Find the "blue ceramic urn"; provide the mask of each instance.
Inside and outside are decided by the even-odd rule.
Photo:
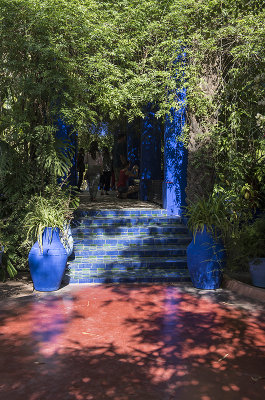
[[[196,236],[189,245],[187,249],[187,263],[193,285],[197,288],[202,289],[216,289],[220,287],[222,278],[222,270],[224,266],[225,256],[225,250],[221,241],[217,238],[213,236],[212,232],[207,232],[206,226],[202,232],[197,232]]]
[[[67,253],[63,245],[60,240],[59,233],[59,228],[45,228],[42,238],[43,246],[43,252],[37,241],[31,249],[28,258],[30,271],[35,290],[40,291],[53,291],[59,289],[65,271],[67,259]]]
[[[253,285],[258,287],[265,288],[265,258],[257,258],[255,259],[254,259],[249,262],[250,272],[252,280]]]

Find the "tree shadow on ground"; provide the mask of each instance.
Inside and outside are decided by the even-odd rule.
[[[1,321],[0,335],[1,355],[0,394],[3,399],[47,400],[51,399],[76,400],[129,400],[133,399],[154,400],[191,400],[256,400],[264,398],[264,351],[265,339],[264,334],[265,322],[262,308],[242,302],[239,307],[234,307],[233,300],[222,292],[207,295],[177,286],[159,286],[111,285],[89,287],[60,295],[49,295],[38,298],[7,302],[0,315]]]

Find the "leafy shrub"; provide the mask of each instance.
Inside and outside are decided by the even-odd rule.
[[[32,196],[27,206],[26,213],[24,219],[24,223],[27,233],[27,239],[30,239],[32,243],[37,239],[42,248],[42,233],[46,227],[58,228],[63,231],[66,222],[69,223],[73,217],[73,213],[78,204],[78,199],[74,196],[68,190],[64,190],[57,186],[48,186],[43,195],[36,195]]]

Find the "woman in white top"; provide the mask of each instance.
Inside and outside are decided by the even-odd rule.
[[[90,145],[89,151],[85,156],[85,163],[87,167],[85,178],[87,181],[89,188],[90,197],[91,201],[94,201],[96,197],[98,189],[100,177],[102,171],[103,165],[103,160],[102,156],[99,151],[97,141],[92,141]]]

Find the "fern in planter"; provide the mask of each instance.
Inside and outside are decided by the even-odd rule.
[[[193,233],[193,240],[187,248],[187,263],[193,285],[197,288],[204,289],[216,289],[220,287],[225,256],[225,249],[223,243],[222,238],[226,236],[230,226],[229,219],[229,214],[227,206],[222,197],[212,196],[207,199],[202,199],[186,208],[186,217],[188,217],[188,227]]]
[[[42,249],[42,235],[45,228],[58,228],[63,232],[67,223],[68,225],[73,217],[73,213],[78,204],[77,198],[72,198],[70,194],[64,192],[58,188],[50,187],[46,189],[45,195],[50,197],[38,196],[33,196],[30,201],[27,207],[28,211],[24,219],[27,232],[27,238],[33,241],[38,240],[40,248]]]
[[[50,203],[50,201],[40,196],[41,197],[34,197],[31,201],[32,205],[32,209],[26,214],[25,221],[25,225],[27,229],[27,239],[38,240],[41,250],[42,248],[42,235],[46,227],[56,228],[56,227],[62,230],[64,225],[65,219],[65,214],[63,208],[54,207],[54,205]]]
[[[65,271],[68,254],[67,250],[60,237],[60,231],[64,233],[67,222],[69,223],[74,211],[71,207],[72,201],[70,194],[55,189],[50,193],[50,197],[46,198],[42,196],[33,196],[28,207],[29,209],[25,218],[25,225],[27,229],[27,235],[33,239],[37,239],[30,250],[28,258],[29,267],[35,290],[42,291],[53,291],[59,289]]]
[[[231,213],[228,205],[223,197],[224,196],[211,196],[207,199],[201,199],[194,203],[186,207],[185,215],[188,219],[188,227],[193,234],[194,240],[195,240],[197,232],[202,232],[206,228],[207,231],[217,237],[221,234],[224,239],[231,229]]]

